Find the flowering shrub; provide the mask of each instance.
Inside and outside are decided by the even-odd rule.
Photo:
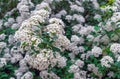
[[[120,45],[119,41],[120,33],[120,11],[119,7],[120,1],[118,0],[107,0],[103,1],[99,0],[38,0],[31,2],[31,0],[20,0],[17,5],[16,9],[13,9],[5,14],[4,18],[0,20],[0,74],[0,79],[119,79],[120,69]],[[12,73],[7,75],[7,72]]]

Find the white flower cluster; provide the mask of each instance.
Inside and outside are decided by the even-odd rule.
[[[99,26],[101,26],[103,30],[109,31],[113,31],[118,28],[119,28],[119,23],[120,17],[119,19],[120,15],[120,12],[114,12],[111,18],[108,19],[105,24],[102,24],[100,21]],[[116,39],[115,38],[115,40],[116,40]]]
[[[33,74],[31,72],[27,72],[20,78],[23,79],[33,79]]]
[[[98,56],[102,54],[102,49],[100,47],[94,46],[92,50],[92,54],[96,57],[100,57]]]
[[[60,77],[59,77],[53,72],[47,73],[49,72],[45,70],[40,72],[40,77],[43,79],[60,79]]]
[[[106,67],[109,68],[112,66],[110,65],[114,63],[114,60],[111,58],[113,57],[108,56],[104,56],[100,61],[101,61],[101,65]]]
[[[27,56],[27,59],[26,60],[30,66],[34,68],[39,70],[43,70],[47,69],[50,65],[53,67],[55,66],[57,61],[53,54],[56,53],[51,50],[45,49],[44,49],[42,50],[41,50],[39,54],[31,56]]]
[[[74,62],[75,63],[71,65],[69,69],[70,74],[71,73],[74,73],[74,79],[83,79],[87,77],[85,77],[86,75],[86,71],[82,70],[82,69],[84,65],[84,61],[77,59],[79,60],[74,61],[76,60],[73,60]]]
[[[84,8],[81,3],[83,2],[81,1],[75,0],[75,3],[71,2],[73,1],[68,1],[70,5],[70,8],[72,12],[84,13]],[[84,23],[85,22],[85,18],[80,14],[76,14],[78,13],[74,14],[66,15],[65,18],[68,22],[76,20],[78,23]]]
[[[41,28],[36,27],[39,26],[39,23],[45,23],[45,19],[49,18],[49,12],[43,9],[39,10],[41,9],[37,10],[37,8],[33,13],[31,17],[23,22],[21,25],[20,29],[16,32],[15,37],[17,39],[21,41],[23,45],[24,42],[25,44],[26,42],[27,46],[31,46],[32,42],[31,44],[31,41],[36,41],[34,40],[40,41],[37,43],[41,43],[43,41],[35,35],[39,34],[40,36],[41,32]],[[70,43],[68,39],[63,35],[64,33],[63,26],[64,28],[64,23],[60,20],[55,18],[51,18],[49,21],[50,25],[49,25],[45,27],[43,27],[43,30],[51,34],[52,33],[53,33],[57,34],[58,38],[55,42],[54,45],[62,50],[64,50],[65,47],[66,49],[69,44]],[[37,29],[38,33],[36,34],[35,32]],[[33,38],[37,38],[33,40],[32,40]],[[45,3],[41,3],[41,5],[43,4]],[[63,47],[62,49],[61,47],[62,47]]]
[[[59,67],[64,68],[62,67],[66,66],[66,61],[67,59],[66,58],[61,56],[58,52],[53,52],[52,50],[46,49],[42,49],[44,50],[41,50],[39,54],[31,56],[27,55],[25,59],[26,59],[27,63],[32,67],[39,70],[44,70],[49,68],[50,66],[53,67],[56,65]],[[57,64],[58,62],[58,66]]]
[[[111,50],[117,58],[118,57],[120,53],[120,44],[118,43],[113,43],[110,48],[110,52]]]
[[[70,43],[70,42],[67,38],[66,36],[62,35],[58,35],[58,37],[54,43],[52,44],[54,45],[62,51],[65,51],[63,50],[68,49],[68,47]]]
[[[87,66],[88,70],[93,72],[94,74],[99,76],[99,78],[102,78],[102,74],[100,72],[99,74],[98,68],[99,67],[97,67],[93,64],[88,64]]]
[[[6,47],[6,43],[4,42],[0,42],[0,54],[2,50],[2,49]]]
[[[22,20],[23,19],[27,19],[30,15],[29,10],[30,12],[30,9],[34,7],[34,4],[30,1],[32,0],[21,0],[19,4],[17,5],[17,9],[18,9],[21,15]]]
[[[5,65],[7,64],[6,59],[4,58],[0,58],[0,68],[1,68]]]
[[[32,50],[31,46],[34,46],[34,49],[40,53],[33,55],[32,56],[28,54],[29,55],[26,55],[25,59],[26,61],[31,67],[41,71],[42,70],[48,69],[50,65],[52,67],[54,67],[58,62],[58,67],[64,68],[62,67],[66,66],[66,63],[67,59],[66,58],[61,56],[60,54],[56,54],[56,56],[54,56],[54,53],[57,53],[49,49],[41,49],[38,47],[38,43],[39,44],[43,42],[42,38],[38,37],[41,36],[43,31],[49,33],[52,38],[52,34],[54,34],[58,37],[57,38],[53,43],[54,46],[58,48],[62,51],[63,51],[68,48],[68,47],[70,43],[70,42],[64,34],[65,33],[63,27],[64,29],[64,24],[61,19],[53,18],[49,19],[49,15],[50,13],[44,8],[49,7],[48,3],[42,2],[41,4],[37,5],[35,11],[33,11],[30,18],[22,22],[21,26],[17,32],[15,34],[14,38],[20,41],[21,43],[21,47],[25,50],[26,50],[30,53],[31,51],[31,53],[35,53],[34,51],[32,52]],[[47,23],[48,21],[50,24],[46,26],[40,26],[39,28],[39,25]],[[42,5],[45,4],[46,4],[46,6]],[[33,43],[34,41],[34,45]],[[38,7],[40,8],[37,8]]]
[[[7,18],[4,19],[7,21],[0,20],[0,68],[4,67],[9,62],[14,65],[15,64],[19,65],[18,69],[14,72],[15,78],[11,77],[9,79],[34,79],[34,74],[31,72],[35,72],[35,77],[39,72],[39,77],[43,79],[62,79],[59,77],[63,77],[66,79],[95,79],[99,78],[100,79],[108,77],[113,79],[114,71],[110,70],[110,72],[105,72],[104,74],[99,72],[100,68],[105,66],[108,70],[112,65],[116,65],[116,63],[120,62],[120,49],[119,38],[120,32],[119,34],[120,16],[119,7],[120,1],[116,0],[113,4],[109,5],[109,4],[103,7],[102,2],[100,4],[100,0],[43,0],[38,4],[33,4],[31,1],[33,0],[18,0],[20,1],[17,6],[17,8],[12,10],[5,15]],[[15,11],[19,12],[19,16],[10,17]],[[11,30],[9,35],[9,28],[12,28],[12,30],[17,30],[14,35]],[[48,44],[46,40],[47,37],[50,38],[51,44]],[[75,76],[71,77],[71,73]],[[8,30],[7,33],[4,28]],[[66,71],[63,73],[62,72],[62,70]],[[107,3],[104,0],[103,3]],[[45,34],[50,36],[44,36]],[[109,45],[110,47],[110,52],[109,49]],[[60,49],[60,53],[59,50],[57,50]],[[94,77],[97,76],[97,78]]]

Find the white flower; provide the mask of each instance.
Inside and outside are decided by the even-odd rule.
[[[114,63],[114,60],[111,58],[113,57],[108,56],[104,56],[100,61],[101,61],[101,65],[106,67],[109,68],[112,66],[110,65]]]
[[[78,73],[74,73],[74,79],[82,79],[79,73],[77,72]]]
[[[39,15],[33,15],[35,16],[31,16],[28,21],[29,21],[30,24],[35,25],[41,23],[44,23],[45,21],[43,17]],[[39,22],[40,23],[38,23],[38,22]]]
[[[74,73],[79,72],[80,68],[79,70],[79,66],[73,64],[72,66],[71,64],[69,71],[70,73]]]
[[[60,57],[59,59],[58,57],[58,67],[63,68],[65,65],[66,67],[66,61],[68,60],[64,57]]]
[[[31,35],[28,33],[32,33],[30,32],[32,31],[25,29],[21,31],[18,30],[15,34],[14,38],[16,38],[16,40],[19,40],[23,42],[25,41],[26,43],[28,41],[29,42],[30,37],[31,39]]]
[[[19,66],[22,67],[26,67],[27,65],[27,64],[25,59],[23,59],[19,61]]]
[[[25,12],[29,12],[29,6],[25,5],[22,5],[19,9],[19,11],[20,13]]]
[[[84,54],[81,54],[80,58],[83,60],[85,59],[86,55],[87,54],[82,53]]]
[[[66,20],[71,21],[72,20],[72,16],[71,15],[67,15],[65,18]]]
[[[15,70],[15,75],[17,79],[21,79],[21,76],[24,75],[20,72],[16,72]]]
[[[9,53],[5,53],[3,57],[7,59],[5,60],[10,60],[11,56]]]
[[[80,52],[78,47],[76,46],[75,45],[72,49],[72,53],[75,53],[73,54],[78,55],[79,53]]]
[[[94,36],[89,34],[87,37],[88,41],[93,41],[94,40]]]
[[[19,4],[18,2],[17,9],[19,9],[22,5],[26,5],[29,6],[30,9],[34,7],[34,4],[30,1],[32,0],[19,0],[20,2]]]
[[[4,40],[6,36],[4,33],[2,34],[0,34],[0,40]]]
[[[115,26],[111,24],[113,22],[109,21],[105,23],[107,24],[104,26],[103,24],[102,28],[108,31],[110,31],[114,30]]]
[[[6,27],[10,27],[12,25],[8,22],[5,22],[4,25]]]
[[[51,64],[53,68],[56,64],[57,63],[56,60],[55,56],[52,54],[55,53],[51,50],[47,49],[42,49],[44,50],[41,50],[39,54],[30,56],[27,56],[27,63],[32,67],[38,70],[42,70],[47,69]]]
[[[69,57],[72,59],[76,58],[75,57],[75,54],[73,53],[69,53]]]
[[[19,24],[21,24],[24,19],[20,16],[19,15],[16,19],[16,22]]]
[[[113,35],[112,36],[111,40],[116,41],[119,39],[119,36],[115,34]]]
[[[120,62],[120,56],[118,56],[117,61],[118,62]]]
[[[73,28],[72,26],[73,32],[77,33],[77,32],[81,29],[79,28],[83,26],[80,24],[76,24],[78,25],[74,25]]]
[[[73,20],[75,20],[80,23],[81,23],[85,22],[85,18],[81,15],[75,14],[73,16]]]
[[[33,74],[31,72],[27,72],[20,78],[23,79],[33,79]]]
[[[0,58],[0,68],[7,64],[6,59],[4,58]]]
[[[0,54],[2,50],[2,49],[6,47],[7,46],[5,42],[0,42]]]
[[[77,44],[81,41],[80,40],[78,36],[76,35],[72,35],[71,40],[73,42]]]
[[[99,5],[97,1],[98,0],[93,0],[92,2],[94,6],[95,9],[99,9]]]
[[[95,64],[88,64],[87,67],[89,71],[91,71],[96,75],[100,77],[102,77],[102,74],[100,72],[99,74],[98,67],[95,66]]]
[[[63,21],[60,19],[55,18],[51,18],[49,21],[49,23],[53,24],[53,23],[63,26],[61,27],[65,27]]]
[[[68,13],[64,10],[62,10],[54,16],[57,16],[55,17],[61,18],[61,17],[66,15]]]
[[[110,78],[112,78],[114,76],[114,72],[111,71],[106,75]]]
[[[96,19],[101,19],[101,15],[97,14],[95,14],[94,19],[95,19],[98,20]]]
[[[108,36],[106,35],[105,35],[101,37],[100,42],[105,43],[103,44],[108,44],[110,40]]]
[[[19,28],[19,24],[15,23],[10,27],[15,30]]]
[[[44,30],[47,32],[55,34],[64,34],[64,30],[62,26],[55,23],[54,24],[50,24],[47,26],[46,27]]]
[[[98,56],[102,54],[102,49],[100,47],[94,46],[92,50],[92,54],[96,57],[100,57]]]
[[[77,6],[79,5],[72,5],[70,6],[71,10],[72,11],[76,11],[84,13],[82,12],[84,12],[84,8],[82,7]]]
[[[87,68],[89,71],[94,71],[92,70],[96,69],[95,64],[89,64],[88,63]]]
[[[3,21],[4,20],[0,20],[0,31],[2,29]]]
[[[60,79],[60,77],[58,77],[55,73],[51,71],[52,72],[49,72],[46,70],[40,72],[40,77],[43,79]]]
[[[13,44],[15,41],[15,39],[13,35],[9,35],[9,39],[8,40],[9,44]]]
[[[50,4],[54,1],[52,0],[44,0],[44,2],[46,2]]]
[[[21,15],[22,19],[25,20],[29,18],[30,17],[30,13],[28,12],[22,12]]]
[[[118,43],[113,43],[110,47],[110,51],[112,51],[115,55],[119,53],[120,53],[120,44]]]
[[[75,66],[76,65],[82,68],[84,66],[84,62],[82,60],[78,60],[75,62]]]
[[[9,18],[8,21],[8,23],[13,24],[15,22],[14,18]]]
[[[14,77],[10,77],[10,79],[16,79]]]
[[[87,35],[91,33],[94,29],[92,26],[89,26],[85,27],[81,27],[80,31],[79,29],[79,34],[83,35]]]
[[[62,51],[64,51],[66,48],[67,50],[70,44],[70,42],[66,36],[62,35],[58,35],[58,37],[53,44],[55,46],[61,50]]]
[[[36,5],[35,11],[36,10],[45,9],[46,10],[50,12],[51,12],[51,9],[48,3],[44,2],[41,3]]]
[[[23,60],[23,56],[19,53],[15,54],[14,53],[12,58],[11,56],[11,63],[15,63],[21,60],[22,58]]]
[[[39,10],[33,11],[32,16],[34,15],[38,15],[44,18],[45,19],[49,18],[49,12],[46,10],[43,9]]]
[[[79,46],[78,48],[80,53],[81,51],[83,53],[85,50],[86,49],[82,46]]]

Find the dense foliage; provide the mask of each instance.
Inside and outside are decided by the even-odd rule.
[[[120,79],[120,21],[120,0],[18,0],[1,0],[0,3],[0,61],[0,79]]]

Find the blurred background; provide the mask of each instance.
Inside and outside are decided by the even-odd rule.
[[[16,7],[16,6],[18,2],[18,0],[0,0],[0,19],[3,18],[4,14],[8,11],[9,11],[15,7]]]
[[[21,0],[0,0],[0,19],[4,17],[2,16],[6,15],[4,14],[17,6],[17,3]],[[30,0],[35,4],[39,3],[43,0]]]

